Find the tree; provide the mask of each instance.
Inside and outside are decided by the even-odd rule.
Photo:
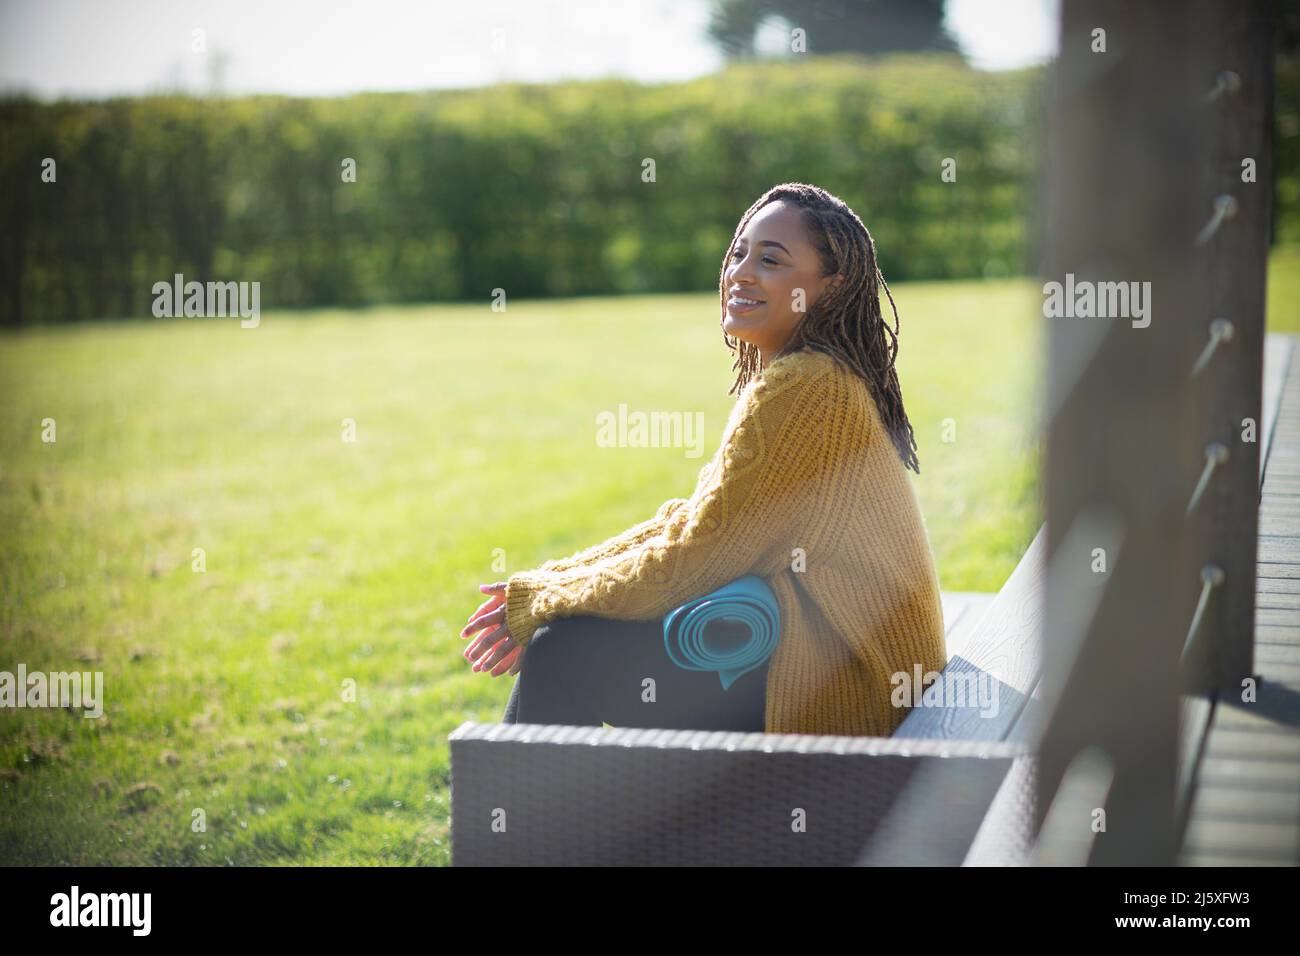
[[[755,39],[764,23],[781,18],[793,28],[804,29],[808,53],[858,52],[872,54],[902,51],[959,52],[957,44],[943,26],[944,0],[776,0],[716,0],[708,32],[710,37],[731,60],[756,56]]]

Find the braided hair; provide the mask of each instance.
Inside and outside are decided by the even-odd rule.
[[[890,290],[878,268],[874,243],[865,225],[846,203],[817,186],[794,182],[777,185],[766,191],[742,216],[723,261],[719,282],[723,323],[726,317],[726,273],[739,237],[758,210],[781,199],[802,209],[808,235],[820,258],[823,277],[839,273],[843,281],[829,286],[803,317],[788,342],[774,358],[804,348],[824,352],[842,361],[869,386],[882,420],[906,468],[920,473],[913,430],[905,411],[894,362],[898,349],[898,314]],[[723,338],[729,350],[739,353],[732,368],[740,370],[728,395],[742,388],[759,371],[760,353],[756,346],[727,335],[724,327]],[[895,317],[893,329],[884,321],[879,301],[879,289],[884,288]]]

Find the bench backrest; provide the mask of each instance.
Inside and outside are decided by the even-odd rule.
[[[940,675],[894,733],[893,737],[998,741],[1028,738],[1034,726],[1034,694],[1043,670],[1041,645],[1046,541],[1046,525],[1042,526],[1001,590],[990,603],[960,653],[953,656]],[[981,706],[979,695],[954,693],[961,690],[980,691],[993,706]]]

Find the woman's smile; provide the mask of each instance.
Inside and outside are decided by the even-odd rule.
[[[733,294],[729,298],[727,302],[728,311],[734,314],[746,314],[762,307],[765,303],[761,300],[746,296],[742,296]]]

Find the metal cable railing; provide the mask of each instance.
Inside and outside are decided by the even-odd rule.
[[[1061,106],[1072,118],[1055,126],[1057,172],[1052,178],[1060,220],[1050,223],[1047,263],[1060,270],[1104,262],[1147,273],[1175,317],[1209,312],[1193,351],[1185,322],[1153,327],[1147,338],[1100,337],[1068,323],[1052,325],[1052,386],[1070,388],[1050,414],[1048,525],[1067,530],[1086,508],[1108,508],[1125,528],[1128,558],[1122,573],[1100,580],[1101,595],[1087,616],[1079,614],[1079,592],[1090,588],[1080,552],[1061,531],[1051,537],[1046,605],[1051,672],[1043,677],[1048,720],[1041,741],[1035,862],[1171,864],[1181,840],[1195,763],[1215,692],[1229,688],[1249,668],[1259,484],[1251,450],[1258,450],[1269,183],[1270,29],[1266,3],[1250,0],[1230,7],[1198,2],[1185,7],[1102,5],[1102,11],[1124,25],[1128,56],[1156,66],[1144,73],[1112,64],[1103,71],[1083,40],[1101,13],[1077,0],[1063,7]],[[1178,464],[1199,443],[1201,463],[1189,494],[1169,513],[1165,489],[1182,487]],[[1088,753],[1106,765],[1113,789],[1078,786],[1076,761]],[[1107,839],[1080,829],[1083,812],[1104,805],[1125,835]],[[1134,240],[1116,237],[1112,225],[1123,216]],[[1162,35],[1174,21],[1178,56],[1168,56],[1170,38]],[[1191,195],[1208,197],[1203,216],[1186,202]],[[1130,98],[1121,114],[1110,109],[1116,95]],[[1094,553],[1111,554],[1098,535],[1091,536]],[[1243,476],[1249,470],[1255,479],[1253,502]],[[1063,649],[1067,634],[1077,633],[1077,649]],[[1189,622],[1179,610],[1194,596]]]

